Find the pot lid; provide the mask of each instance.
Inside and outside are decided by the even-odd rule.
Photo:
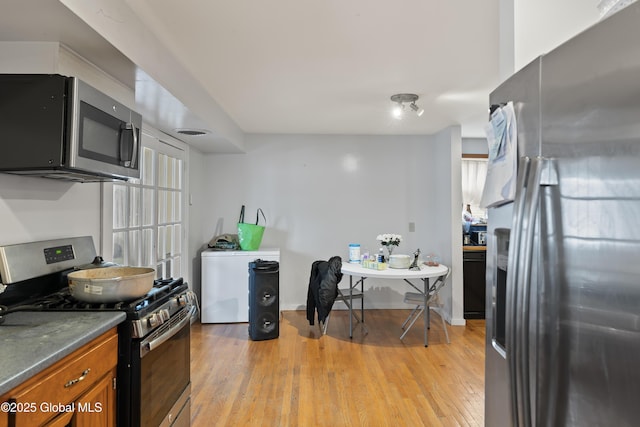
[[[91,263],[75,267],[75,269],[80,270],[96,268],[101,268],[113,266],[118,266],[118,264],[111,262],[106,262],[102,257],[102,256],[97,255]]]

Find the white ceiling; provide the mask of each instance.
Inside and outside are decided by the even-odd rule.
[[[431,134],[451,125],[462,124],[464,133],[478,134],[478,123],[486,119],[488,93],[498,82],[498,0],[486,0],[481,2],[417,0],[376,1],[366,0],[274,0],[257,2],[252,0],[208,1],[141,0],[130,4],[145,23],[246,133]],[[420,95],[419,105],[426,110],[421,118],[411,116],[400,122],[390,117],[390,95],[405,92]]]
[[[0,18],[0,41],[60,41],[126,83],[135,81],[136,52],[162,48],[162,60],[144,64],[144,73],[159,81],[189,109],[192,95],[181,93],[181,86],[188,83],[202,90],[200,96],[219,106],[243,133],[350,134],[432,134],[452,125],[461,125],[463,137],[482,137],[482,124],[486,121],[489,92],[498,85],[499,39],[498,0],[470,1],[398,0],[394,1],[348,0],[272,0],[268,1],[172,0],[60,0],[66,4],[89,4],[84,20],[92,14],[108,21],[125,20],[99,4],[120,4],[131,9],[144,27],[144,37],[131,35],[126,41],[139,49],[129,51],[119,37],[127,38],[125,25],[121,26],[124,33],[111,36],[105,30],[93,27],[119,49],[117,50],[57,1],[25,0],[3,0],[3,12]],[[408,115],[402,120],[391,118],[391,94],[407,92],[419,95],[418,104],[426,110],[423,116]],[[214,126],[202,114],[193,121],[179,122],[209,128]],[[114,60],[119,50],[124,52],[132,62]],[[201,140],[196,146],[204,151],[216,151]],[[180,78],[167,79],[169,68]]]

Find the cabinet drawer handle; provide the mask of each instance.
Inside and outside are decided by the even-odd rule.
[[[85,379],[86,377],[89,373],[90,371],[90,367],[82,372],[81,376],[75,379],[69,381],[63,386],[66,388],[70,387]]]

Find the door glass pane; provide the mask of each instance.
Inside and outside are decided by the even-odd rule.
[[[175,224],[173,227],[174,232],[173,239],[173,246],[174,254],[180,254],[181,252],[181,224]]]
[[[168,258],[173,255],[172,245],[173,239],[173,226],[169,225],[170,226],[165,227],[165,246],[164,257],[162,258]]]
[[[163,226],[158,226],[158,230],[157,228],[158,233],[157,250],[157,256],[158,260],[161,260],[165,258],[164,254],[165,246],[165,234],[166,236],[165,229],[167,229]]]
[[[167,168],[166,175],[167,173],[166,180],[166,187],[171,189],[175,188],[175,176],[174,172],[175,168],[175,161],[176,159],[172,157],[167,157]]]
[[[139,266],[140,264],[140,230],[133,230],[129,232],[128,247],[128,251],[127,255],[128,260],[127,264],[133,266]]]
[[[167,278],[172,277],[176,277],[178,276],[174,276],[172,259],[168,258],[170,259],[165,260],[165,276],[163,276]]]
[[[164,190],[157,190],[158,200],[158,224],[167,224],[166,206],[167,192]]]
[[[158,157],[158,186],[163,188],[167,188],[167,179],[168,181],[167,170],[168,156],[159,152]]]
[[[126,238],[127,232],[113,232],[113,250],[112,259],[114,263],[121,264],[126,264],[125,259],[125,255],[124,250],[126,247]]]
[[[127,226],[128,209],[127,200],[127,192],[128,186],[119,184],[113,184],[113,229],[119,229],[126,228]]]
[[[143,185],[151,186],[155,185],[154,177],[155,165],[153,160],[154,154],[154,150],[147,147],[143,147],[142,152],[142,171],[141,176]]]
[[[181,190],[183,185],[182,180],[183,161],[178,159],[177,162],[177,171],[176,175],[177,183],[175,188]]]
[[[154,266],[153,247],[153,229],[148,228],[142,230],[141,253],[141,259],[140,266]]]
[[[166,212],[166,223],[170,223],[174,221],[174,214],[173,216],[174,204],[173,200],[174,192],[172,191],[167,191],[165,192],[166,196],[165,206],[164,208]]]
[[[156,206],[154,202],[155,189],[151,188],[143,188],[142,191],[143,196],[142,203],[142,226],[150,226],[154,225],[154,214],[156,210]]]
[[[175,192],[174,195],[174,222],[180,222],[182,218],[182,193],[180,192]]]
[[[129,227],[138,227],[140,224],[141,211],[140,188],[136,186],[129,186],[129,204]]]
[[[173,259],[172,268],[172,277],[180,277],[182,276],[181,267],[181,258],[178,256]]]
[[[165,271],[165,262],[163,261],[161,261],[156,264],[156,278],[166,278],[168,277],[166,272]]]

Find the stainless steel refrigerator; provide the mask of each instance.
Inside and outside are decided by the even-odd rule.
[[[485,426],[640,426],[640,1],[593,26],[557,48],[533,61],[498,87],[489,97],[492,107],[512,102],[516,112],[518,158],[516,200],[488,210]]]

